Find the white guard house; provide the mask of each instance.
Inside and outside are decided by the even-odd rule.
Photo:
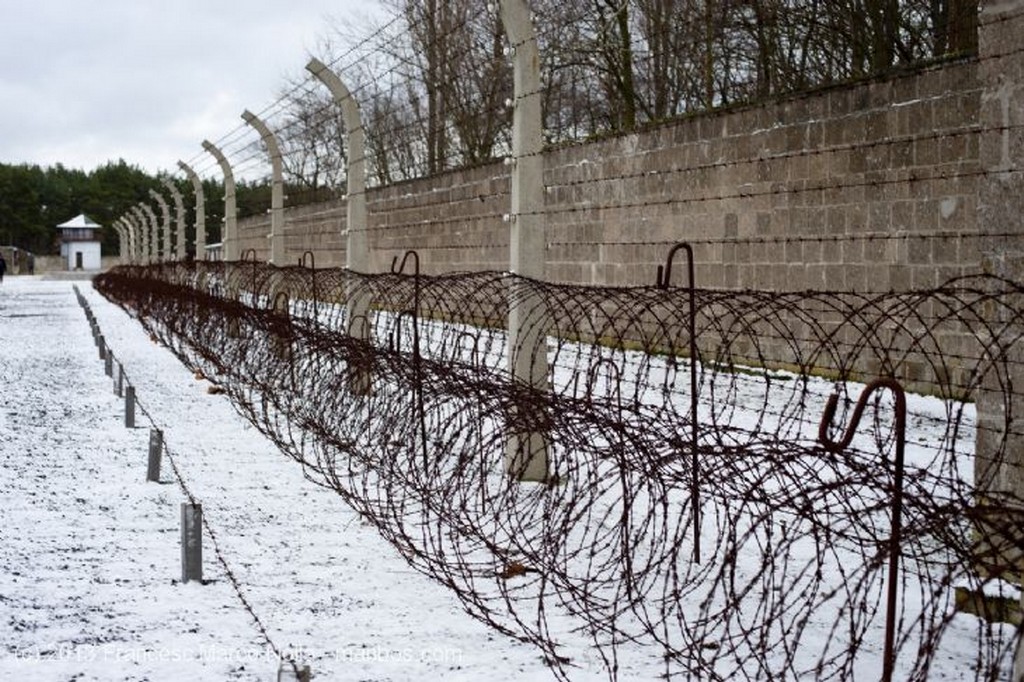
[[[94,232],[102,227],[84,215],[79,215],[56,227],[61,230],[61,256],[66,259],[66,270],[101,270],[101,245],[99,236]]]

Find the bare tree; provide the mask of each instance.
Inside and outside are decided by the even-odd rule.
[[[283,158],[283,166],[286,182],[297,190],[322,195],[324,190],[342,186],[347,164],[345,150],[342,144],[344,126],[340,111],[328,92],[318,88],[293,88],[282,95],[287,105],[276,133]]]
[[[530,0],[540,43],[546,135],[550,144],[575,140],[738,102],[751,101],[888,70],[892,67],[947,54],[969,53],[977,49],[977,0]],[[510,113],[504,102],[512,95],[510,63],[502,51],[508,43],[496,12],[482,0],[386,0],[395,13],[392,30],[370,29],[370,38],[350,35],[333,47],[346,55],[346,72],[363,107],[371,181],[382,184],[489,160],[509,149]],[[288,140],[287,167],[291,180],[312,188],[339,183],[345,159],[337,143],[339,118],[321,98],[300,89],[292,93],[287,127],[296,131]]]

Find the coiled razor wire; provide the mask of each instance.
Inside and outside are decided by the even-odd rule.
[[[988,276],[956,280],[933,290],[867,296],[850,293],[685,290],[669,286],[618,288],[555,285],[495,272],[435,276],[279,267],[253,261],[120,267],[95,279],[96,289],[132,313],[188,365],[216,378],[248,420],[302,466],[308,479],[338,492],[393,545],[410,565],[453,590],[469,613],[505,634],[538,645],[557,678],[570,679],[578,662],[565,654],[577,645],[596,651],[611,680],[637,651],[654,654],[668,679],[880,679],[882,629],[892,626],[897,675],[914,680],[943,675],[945,636],[954,629],[953,586],[982,590],[1000,567],[1024,553],[1024,500],[992,484],[1005,462],[1018,396],[1010,379],[1019,368],[1024,291],[1020,284]],[[1013,629],[972,622],[974,649],[953,675],[995,680],[1005,674]],[[871,378],[926,391],[898,421],[894,392],[878,391],[863,405],[866,424],[856,429],[850,406]],[[546,387],[512,380],[508,370],[510,353],[547,363]],[[546,480],[522,482],[523,444],[548,459]],[[510,348],[504,325],[516,305],[524,314],[530,347]],[[893,611],[885,605],[887,569],[898,552],[900,600]],[[1005,406],[1003,423],[976,419],[972,401],[993,400]],[[897,421],[907,427],[906,465],[896,468]],[[834,423],[821,424],[831,394],[841,407]],[[849,443],[831,442],[849,418]],[[974,456],[975,438],[991,445],[983,458]],[[890,527],[897,512],[903,517],[898,535]],[[901,502],[893,508],[898,473]]]

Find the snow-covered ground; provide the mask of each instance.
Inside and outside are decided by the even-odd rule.
[[[134,429],[124,428],[123,405],[103,367],[71,283],[9,277],[0,287],[0,493],[0,680],[274,680],[279,668],[276,649],[310,665],[316,680],[552,680],[538,650],[496,633],[461,611],[455,595],[409,568],[396,551],[344,504],[340,496],[305,479],[301,469],[237,414],[226,395],[215,395],[168,351],[149,339],[139,323],[96,293],[87,281],[78,283],[112,349],[135,387],[143,410]],[[208,535],[204,539],[205,585],[180,582],[180,505],[186,498],[165,458],[162,484],[145,483],[150,422],[163,429],[167,447],[190,491],[201,501],[219,550],[259,623],[247,612]],[[979,623],[970,616],[956,616],[931,672],[934,679],[970,679]],[[575,649],[570,677],[584,682],[607,679],[598,653]],[[619,672],[619,680],[652,679],[660,667],[630,660]],[[908,657],[898,660],[898,673],[913,666]]]
[[[204,575],[209,584],[181,583],[180,505],[185,499],[165,458],[162,484],[145,483],[150,423],[139,413],[135,430],[124,427],[123,407],[103,369],[85,316],[69,283],[7,277],[0,287],[0,492],[0,680],[275,680],[279,662],[217,561],[208,536],[204,538]],[[274,645],[310,665],[315,678],[329,680],[552,680],[537,650],[495,633],[462,612],[451,593],[408,568],[395,551],[343,504],[340,496],[304,480],[300,467],[285,457],[235,412],[225,395],[214,395],[168,352],[151,341],[138,324],[82,282],[78,286],[89,301],[110,346],[136,388],[140,404],[164,432],[167,446],[217,537],[221,551]],[[605,677],[595,670],[578,669],[585,680]]]

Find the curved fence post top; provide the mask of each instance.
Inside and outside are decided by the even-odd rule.
[[[267,146],[271,156],[280,156],[280,150],[276,140],[276,137],[267,124],[260,118],[247,109],[241,114],[242,119],[249,125],[256,129],[260,134]]]
[[[192,167],[179,159],[178,166],[186,175],[192,183],[195,200],[195,260],[201,260],[205,259],[206,245],[205,194],[201,178]]]
[[[228,160],[221,150],[208,140],[203,140],[202,147],[216,159],[221,168],[224,179],[224,199],[225,209],[223,230],[221,235],[223,260],[228,261],[233,261],[238,259],[239,246],[237,242],[237,216],[236,195],[234,175]]]
[[[357,130],[362,130],[362,125],[359,105],[340,76],[316,58],[311,58],[305,68],[326,86],[331,92],[335,100],[341,107],[347,134],[351,134]]]
[[[161,183],[168,189],[173,199],[175,206],[176,238],[174,247],[177,260],[184,260],[186,256],[185,235],[185,215],[183,199],[182,195],[177,186],[170,178],[164,178]]]
[[[202,143],[203,148],[215,158],[221,168],[224,179],[226,191],[226,197],[228,189],[230,189],[231,196],[234,196],[234,191],[235,185],[233,172],[230,163],[224,154],[218,147],[208,140],[204,140]]]
[[[171,233],[172,229],[170,211],[169,206],[163,194],[157,190],[150,188],[149,195],[158,203],[162,217],[163,236],[162,245],[159,251],[159,255],[166,260],[170,260],[172,256],[171,249]]]
[[[368,240],[366,232],[368,223],[365,192],[366,184],[365,131],[362,124],[360,107],[340,76],[316,58],[311,58],[305,68],[329,89],[336,103],[341,109],[347,142],[346,169],[347,221],[343,234],[346,238],[346,260],[348,269],[360,272],[368,271],[370,262]],[[363,311],[354,311],[353,315],[359,314]]]
[[[281,151],[276,136],[265,122],[248,110],[242,112],[242,119],[249,125],[259,132],[269,153],[272,169],[271,208],[271,229],[268,237],[270,241],[270,262],[281,267],[286,262],[283,205],[284,201],[283,180],[283,164]]]

